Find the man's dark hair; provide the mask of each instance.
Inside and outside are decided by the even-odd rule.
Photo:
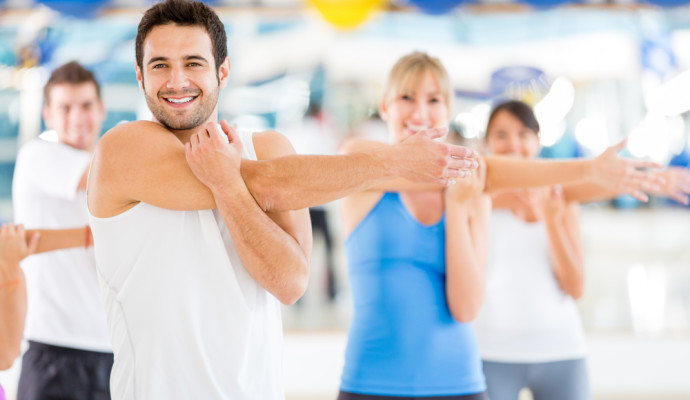
[[[88,70],[76,61],[67,63],[54,70],[44,88],[44,98],[45,104],[49,104],[50,100],[50,94],[52,87],[62,84],[80,85],[86,83],[94,83],[99,101],[101,98],[100,87],[92,72]]]
[[[149,8],[144,14],[139,24],[135,43],[136,63],[143,73],[143,45],[147,36],[155,27],[170,24],[192,27],[196,26],[203,27],[207,32],[211,40],[212,48],[217,72],[227,56],[227,40],[224,25],[211,7],[199,1],[185,0],[165,0]]]

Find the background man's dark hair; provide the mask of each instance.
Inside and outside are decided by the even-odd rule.
[[[85,83],[93,83],[96,89],[97,94],[99,101],[101,98],[100,87],[92,72],[88,70],[76,61],[72,61],[63,65],[55,70],[54,70],[44,88],[44,98],[45,104],[49,104],[50,100],[50,92],[52,88],[57,85],[64,84],[79,85]]]
[[[210,36],[217,73],[221,63],[227,58],[227,39],[224,27],[218,16],[211,7],[199,1],[185,0],[166,0],[151,7],[146,11],[139,24],[135,43],[136,61],[143,74],[143,44],[147,36],[155,27],[170,24],[192,27],[196,26],[203,27]]]

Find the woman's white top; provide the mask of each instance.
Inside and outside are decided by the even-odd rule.
[[[486,290],[484,303],[474,324],[482,356],[485,360],[501,362],[543,362],[582,358],[586,355],[585,337],[575,302],[572,297],[562,291],[553,272],[546,228],[542,222],[529,223],[522,220],[508,210],[493,210],[491,219],[489,252],[486,276]]]

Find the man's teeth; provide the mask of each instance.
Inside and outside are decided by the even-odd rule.
[[[194,99],[194,97],[190,97],[192,96],[188,97],[177,99],[168,98],[167,100],[170,102],[174,103],[179,104],[183,103],[188,102]]]
[[[408,124],[407,127],[410,130],[415,131],[419,131],[424,130],[429,128],[427,126],[417,125],[412,125]]]

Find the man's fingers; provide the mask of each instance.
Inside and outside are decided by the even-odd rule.
[[[615,151],[616,153],[624,148],[627,144],[628,139],[627,137],[621,141],[617,144],[611,147],[611,149]]]
[[[32,254],[36,251],[40,237],[40,233],[38,232],[34,232],[31,236],[29,240],[29,242],[27,246],[28,254]]]
[[[644,192],[637,190],[628,190],[627,193],[638,200],[646,203],[647,201],[648,203],[648,197]]]
[[[456,158],[466,158],[475,159],[478,157],[478,153],[474,150],[470,148],[464,146],[454,145],[447,145],[450,150],[451,157]]]
[[[189,142],[192,148],[193,149],[199,146],[200,142],[199,134],[198,133],[194,133],[190,138]]]
[[[236,129],[225,120],[221,120],[221,127],[223,132],[226,136],[229,142],[234,142],[238,137],[236,130]]]
[[[445,187],[448,187],[454,185],[456,182],[456,180],[451,178],[446,177],[442,177],[435,180],[435,183]]]
[[[418,134],[430,139],[436,139],[442,137],[448,133],[448,128],[432,128],[430,129],[426,129],[419,132]]]
[[[685,195],[681,193],[675,193],[670,196],[673,200],[674,200],[682,204],[687,205],[689,204],[690,199]]]
[[[658,163],[652,161],[640,160],[629,160],[630,162],[635,168],[640,169],[648,169],[659,170],[663,169],[663,166]],[[657,176],[663,180],[665,180],[661,174],[656,174]]]
[[[479,168],[479,164],[476,160],[464,158],[451,158],[448,164],[448,169],[462,169],[471,170]]]
[[[464,169],[454,169],[448,168],[444,171],[443,176],[445,178],[453,178],[460,179],[471,176],[472,174],[470,170]]]

